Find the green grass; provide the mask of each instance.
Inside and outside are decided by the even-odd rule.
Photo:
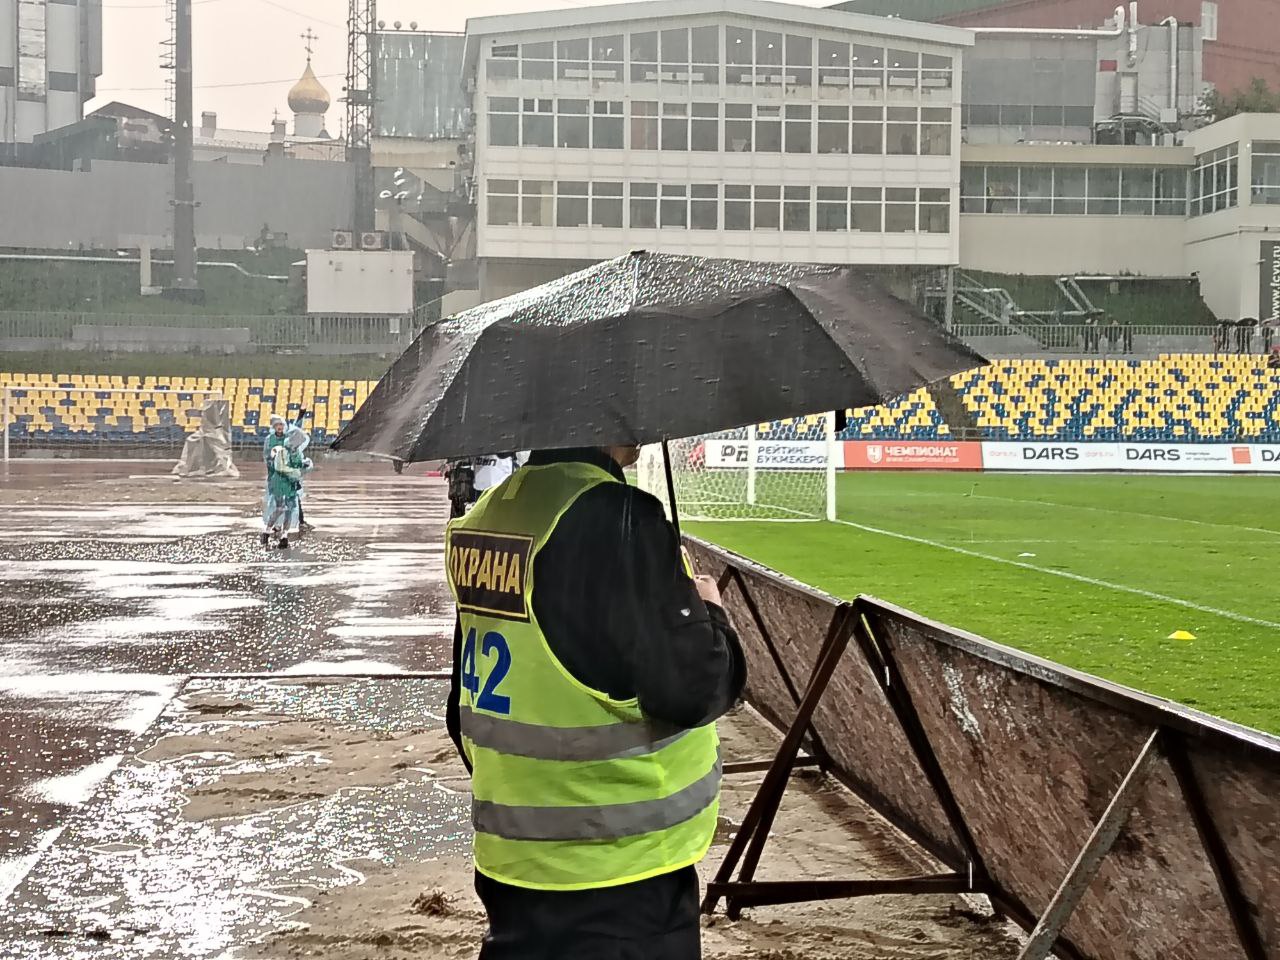
[[[1264,730],[1280,732],[1280,479],[1261,477],[1072,476],[929,474],[849,474],[838,477],[838,523],[689,523],[689,530],[793,577],[845,598],[866,593],[910,608],[921,614],[1055,661]],[[1177,629],[1196,634],[1194,642],[1165,639]]]

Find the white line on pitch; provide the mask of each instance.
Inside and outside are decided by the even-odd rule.
[[[1184,523],[1230,530],[1240,530],[1280,537],[1280,530],[1252,527],[1235,524],[1218,523],[1182,517],[1161,515],[1096,506],[1064,503],[1047,500],[1033,500],[974,493],[971,498],[1039,506],[1045,506],[1084,510],[1166,521]]]
[[[1179,606],[1236,621],[1280,630],[1280,623],[1253,617],[1134,587],[1118,584],[1065,571],[1042,567],[1021,561],[1008,559],[933,540],[862,524],[838,518],[837,523],[867,532],[944,550],[971,557],[1070,580],[1092,586],[1105,588]]]

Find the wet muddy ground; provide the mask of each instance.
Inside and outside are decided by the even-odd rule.
[[[0,910],[0,959],[267,958],[321,956],[343,960],[474,957],[485,925],[470,885],[467,779],[442,729],[443,682],[387,675],[446,670],[453,617],[443,580],[441,535],[448,508],[440,482],[369,466],[325,465],[308,482],[307,516],[318,529],[285,554],[257,543],[259,476],[223,484],[175,484],[158,464],[18,464],[0,485]],[[705,926],[705,955],[716,960],[1007,960],[1018,952],[1003,926],[956,897],[873,899],[757,910],[739,925],[716,918]],[[932,865],[846,793],[816,777],[799,777],[789,791],[760,871],[768,879],[912,875]],[[745,711],[721,724],[729,759],[758,758],[772,752],[777,737]],[[723,810],[730,819],[703,872],[711,873],[760,779],[750,774],[726,782]],[[269,678],[185,678],[194,673],[267,673]]]
[[[320,469],[308,484],[307,515],[317,530],[287,553],[263,550],[256,539],[261,479],[251,464],[240,481],[225,483],[176,483],[166,476],[167,463],[14,463],[0,479],[0,864],[1,900],[73,809],[87,799],[134,739],[154,722],[184,675],[202,672],[276,672],[318,673],[441,669],[447,664],[452,615],[441,578],[441,533],[448,504],[438,483],[420,476],[397,476],[385,467],[356,465]]]

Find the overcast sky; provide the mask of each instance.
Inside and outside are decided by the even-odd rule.
[[[216,111],[220,127],[267,130],[275,109],[290,120],[285,97],[306,63],[301,34],[309,27],[317,36],[313,64],[335,103],[328,116],[328,129],[337,136],[343,107],[339,102],[346,68],[345,28],[348,0],[193,0],[195,115],[198,122],[201,111]],[[160,69],[161,41],[167,37],[164,0],[104,0],[104,74],[98,82],[99,95],[89,109],[115,99],[163,114],[168,113],[164,92],[165,72]],[[378,0],[378,18],[387,21],[417,22],[422,30],[463,32],[466,18],[558,8],[593,6],[593,0],[459,0],[426,3],[421,0]],[[824,6],[833,0],[796,0],[806,6]]]

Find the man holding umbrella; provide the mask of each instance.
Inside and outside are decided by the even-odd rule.
[[[542,451],[449,528],[446,558],[460,613],[454,643],[454,681],[448,708],[449,729],[473,776],[476,886],[491,921],[482,960],[619,956],[692,960],[700,955],[698,878],[694,866],[707,852],[716,829],[721,765],[714,721],[736,703],[745,682],[745,660],[713,580],[690,576],[673,529],[656,498],[627,485],[622,469],[636,462],[638,447]]]
[[[713,583],[695,579],[681,552],[671,470],[666,471],[674,525],[657,499],[626,485],[623,470],[637,460],[639,443],[666,441],[764,421],[877,403],[983,362],[870,275],[839,267],[713,260],[636,252],[433,325],[400,357],[333,446],[414,461],[471,455],[484,450],[534,449],[530,462],[449,525],[445,566],[458,609],[448,726],[471,770],[476,886],[491,919],[482,960],[691,960],[700,954],[695,865],[706,853],[716,825],[722,765],[714,722],[742,691],[746,667]]]

